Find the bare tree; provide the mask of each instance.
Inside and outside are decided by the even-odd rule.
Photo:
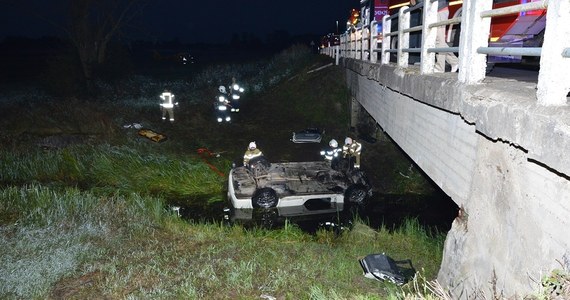
[[[76,51],[80,61],[83,75],[89,85],[94,75],[94,70],[105,62],[110,42],[121,34],[123,29],[142,11],[148,0],[50,0],[50,11],[59,11],[58,17],[46,14],[40,9],[39,2],[24,0],[0,0],[0,9],[6,8],[15,9],[15,12],[25,15],[30,15],[42,20],[66,34]]]
[[[144,5],[144,0],[69,0],[70,16],[70,25],[67,32],[72,43],[76,49],[80,60],[84,77],[88,83],[92,80],[96,67],[104,63],[107,56],[108,47],[113,38],[118,36],[121,30],[129,22],[141,11]]]

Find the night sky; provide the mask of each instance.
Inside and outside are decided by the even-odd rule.
[[[284,31],[292,35],[314,34],[321,35],[336,31],[337,23],[340,31],[344,30],[350,9],[359,7],[359,0],[209,0],[152,0],[147,2],[143,10],[125,29],[126,37],[133,39],[156,41],[168,41],[177,38],[180,42],[191,43],[229,43],[234,34],[242,35],[244,33],[253,34],[263,41],[268,34],[278,31]],[[66,2],[70,0],[31,0],[9,1],[16,4],[10,5],[5,1],[0,0],[0,41],[8,36],[19,36],[35,38],[45,36],[64,36],[63,31],[53,24],[65,25]]]

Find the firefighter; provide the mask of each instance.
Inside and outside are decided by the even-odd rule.
[[[231,112],[237,113],[240,109],[239,99],[241,98],[241,94],[244,92],[244,88],[239,85],[235,77],[232,77],[232,82],[228,85],[229,89],[228,94],[231,100]]]
[[[167,89],[165,89],[163,93],[160,96],[162,103],[160,104],[161,108],[162,116],[162,120],[166,120],[166,114],[168,114],[170,122],[174,122],[174,113],[173,109],[176,104],[177,107],[178,103],[179,102],[174,102],[174,98],[175,96]]]
[[[354,166],[355,170],[360,168],[360,158],[362,147],[362,145],[356,141],[349,137],[346,137],[345,142],[345,144],[342,149],[344,158],[350,158],[355,157]]]
[[[230,94],[227,91],[225,86],[221,85],[220,85],[218,89],[220,93],[225,95]]]
[[[230,86],[231,91],[232,89],[231,93],[242,93],[244,92],[244,88],[240,86],[237,82],[236,78],[234,77],[232,77],[232,82]]]
[[[342,149],[338,147],[338,143],[335,139],[331,139],[329,143],[329,147],[327,149],[323,150],[320,152],[321,156],[324,156],[325,160],[329,161],[331,162],[339,157],[339,153],[343,150]]]
[[[248,148],[245,153],[244,155],[243,162],[244,166],[248,166],[250,160],[263,155],[261,150],[257,148],[255,141],[249,143]]]
[[[228,109],[229,110],[231,106],[230,103],[225,94],[226,90],[224,86],[219,86],[219,90],[221,94],[216,97],[217,102],[215,100],[214,106],[218,123],[222,123],[223,121],[230,122],[231,120],[231,116],[230,118]]]

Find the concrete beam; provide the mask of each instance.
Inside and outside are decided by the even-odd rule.
[[[532,82],[492,77],[488,77],[483,83],[476,85],[461,84],[457,79],[457,74],[449,73],[422,75],[417,67],[409,67],[405,72],[391,65],[381,65],[347,59],[342,62],[345,67],[382,85],[422,102],[459,115],[469,123],[474,124],[477,130],[490,139],[504,141],[527,150],[529,157],[553,169],[570,177],[570,156],[567,151],[570,147],[570,106],[549,107],[541,105],[536,101],[535,92],[536,84]]]

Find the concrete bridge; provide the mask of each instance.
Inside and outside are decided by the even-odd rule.
[[[410,29],[405,16],[411,9],[405,6],[399,11],[399,32],[392,32],[384,25],[384,33],[376,33],[374,23],[342,34],[340,45],[324,49],[322,53],[332,55],[346,70],[346,79],[352,93],[354,107],[364,108],[379,125],[461,209],[446,238],[443,261],[437,279],[456,299],[492,298],[497,296],[518,298],[539,290],[541,279],[555,269],[570,269],[570,111],[567,95],[570,90],[570,78],[566,75],[570,67],[570,0],[539,1],[513,8],[519,11],[548,7],[543,48],[527,50],[540,56],[540,72],[528,73],[494,70],[495,76],[485,76],[486,54],[498,51],[522,51],[515,49],[487,49],[489,36],[489,17],[498,14],[492,8],[492,0],[464,0],[461,20],[461,40],[458,48],[434,48],[435,10],[437,0],[428,0],[423,3],[422,47],[418,51],[421,55],[421,65],[410,64],[407,55],[413,51],[406,42]],[[459,52],[459,73],[434,73],[435,52]],[[389,49],[386,37],[398,35],[400,42],[397,49]],[[377,36],[384,37],[382,47],[378,47]],[[397,54],[395,61],[390,60],[390,53]],[[385,24],[395,16],[384,17]]]

